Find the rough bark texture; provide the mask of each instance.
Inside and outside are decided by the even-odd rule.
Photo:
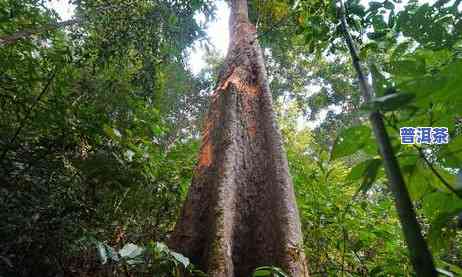
[[[272,265],[280,267],[293,277],[308,276],[302,245],[302,238],[299,217],[285,154],[282,145],[281,137],[276,124],[261,50],[256,39],[256,29],[248,20],[246,0],[232,0],[230,24],[231,40],[225,64],[212,97],[211,106],[207,117],[199,160],[189,193],[180,217],[169,242],[169,246],[191,258],[192,262],[198,265],[212,277],[248,277],[257,266]]]

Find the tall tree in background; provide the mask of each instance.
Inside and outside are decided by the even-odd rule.
[[[302,246],[300,222],[291,179],[289,175],[286,157],[282,146],[281,137],[276,125],[261,49],[257,41],[256,29],[248,19],[247,0],[231,0],[230,43],[227,56],[216,87],[212,96],[211,105],[207,118],[196,173],[181,215],[169,243],[172,248],[188,256],[211,276],[249,276],[254,268],[263,265],[275,265],[281,267],[294,277],[308,276]]]

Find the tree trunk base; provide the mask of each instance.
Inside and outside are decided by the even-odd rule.
[[[181,216],[169,241],[169,247],[187,256],[211,277],[240,277],[251,276],[254,269],[260,266],[273,265],[281,268],[294,277],[308,276],[303,249],[299,217],[281,138],[275,119],[261,51],[257,41],[255,27],[247,20],[247,4],[245,0],[236,0],[232,3],[231,28],[231,42],[224,68],[212,97],[211,106],[208,113],[197,168]]]

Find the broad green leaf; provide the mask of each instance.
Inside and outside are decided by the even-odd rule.
[[[390,10],[394,10],[395,6],[391,1],[386,0],[384,3],[384,7]]]
[[[442,229],[447,226],[451,219],[462,212],[462,205],[458,207],[454,206],[453,209],[439,213],[430,223],[430,229],[428,237],[431,245],[434,250],[438,250],[445,247],[445,242],[448,242],[447,238],[442,237],[450,231],[448,227],[446,231]]]
[[[383,272],[383,267],[381,266],[377,266],[373,268],[369,273],[370,276],[380,276],[379,274]]]
[[[390,86],[384,75],[377,65],[375,63],[371,63],[370,65],[370,69],[372,77],[372,83],[374,90],[376,96],[381,96],[386,95],[384,94],[390,90],[391,89],[386,90]]]
[[[436,263],[439,267],[443,267],[455,274],[457,275],[455,276],[462,276],[462,268],[458,266],[447,262],[443,260],[437,260]]]
[[[449,193],[438,191],[426,195],[423,199],[423,209],[426,216],[433,220],[434,220],[440,216],[446,214],[452,214],[462,209],[462,200],[452,193]]]
[[[354,126],[347,129],[343,130],[337,138],[331,153],[331,159],[333,160],[350,155],[355,153],[359,150],[365,147],[368,142],[370,142],[371,132],[370,127],[363,125],[357,125],[359,126]]]
[[[368,164],[372,161],[370,160],[366,160],[364,161],[359,163],[354,166],[350,171],[346,179],[348,180],[352,180],[353,181],[358,180],[362,177],[363,177],[366,171]]]
[[[367,34],[367,37],[372,40],[379,40],[385,37],[387,33],[388,32],[382,31],[380,32],[372,32]]]
[[[448,144],[442,146],[440,151],[438,155],[439,159],[447,166],[455,168],[462,168],[462,135],[450,140]]]
[[[384,5],[383,4],[379,2],[372,1],[368,3],[371,10],[375,10],[380,8]]]
[[[400,160],[401,169],[405,179],[408,190],[412,200],[419,200],[428,193],[434,191],[435,189],[431,184],[432,176],[428,169],[422,165],[422,161],[417,158],[417,156],[411,156],[404,160]]]
[[[445,78],[444,88],[435,92],[432,96],[433,96],[435,100],[441,100],[439,101],[449,100],[454,101],[462,99],[462,88],[460,85],[462,78],[462,60],[457,60],[446,67],[439,74],[441,79]],[[459,105],[460,107],[460,103],[458,102]]]
[[[121,138],[122,135],[121,134],[116,128],[113,128],[107,125],[104,125],[103,128],[104,132],[112,139],[117,139]]]
[[[383,111],[392,111],[406,106],[410,104],[415,97],[416,95],[413,93],[392,93],[394,94],[386,95],[381,97],[377,97],[371,100],[370,104],[373,109],[377,109]]]
[[[361,177],[362,179],[359,191],[365,193],[369,190],[373,183],[376,179],[380,168],[382,164],[382,160],[378,159],[369,159],[358,164],[352,169],[347,177],[347,180],[359,180]]]
[[[378,159],[372,159],[367,165],[364,177],[360,187],[360,191],[364,193],[366,193],[370,188],[376,179],[380,168],[382,165],[382,160]]]
[[[370,54],[374,54],[378,49],[378,45],[377,42],[371,41],[365,45],[360,49],[360,53],[359,54],[361,59],[367,59],[367,58]]]
[[[425,74],[425,60],[421,59],[414,59],[408,58],[406,59],[401,59],[397,61],[395,61],[392,65],[392,73],[399,76],[400,77],[404,76],[415,77],[419,77]]]
[[[160,136],[164,134],[164,132],[161,127],[162,126],[157,125],[153,125],[151,128],[151,130],[155,136]]]

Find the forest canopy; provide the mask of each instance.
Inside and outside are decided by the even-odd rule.
[[[0,0],[0,276],[208,276],[201,260],[170,248],[176,222],[185,216],[181,206],[187,202],[189,190],[203,165],[216,160],[204,157],[216,92],[233,80],[232,50],[225,57],[211,42],[207,27],[217,20],[218,0],[69,0],[74,9],[73,17],[66,21],[44,0]],[[286,185],[293,187],[303,242],[295,252],[305,258],[310,276],[437,276],[422,274],[415,262],[427,250],[436,271],[443,276],[462,276],[462,4],[460,0],[404,1],[248,0],[248,18],[256,28],[255,37],[246,42],[251,45],[258,40],[265,71],[252,62],[250,67],[265,72],[275,121],[279,127],[290,176]],[[260,94],[254,93],[242,110],[251,116],[237,120],[247,127],[245,135],[267,141],[270,131],[260,132],[251,112]],[[284,264],[274,264],[255,260],[252,276],[290,276]],[[193,48],[201,49],[206,65],[198,73],[191,70]],[[266,228],[271,220],[266,217],[251,221],[253,228],[271,233],[283,225]],[[423,126],[448,132],[446,138],[429,133],[425,142]],[[250,91],[261,76],[254,77],[240,87]],[[402,204],[407,198],[412,212],[406,221]],[[402,127],[408,129],[412,143],[404,143]],[[258,187],[255,200],[267,194],[266,188]],[[266,165],[266,159],[251,159],[247,168],[253,168],[252,160]],[[412,244],[413,234],[421,237],[420,243]],[[226,129],[217,123],[212,130]]]

